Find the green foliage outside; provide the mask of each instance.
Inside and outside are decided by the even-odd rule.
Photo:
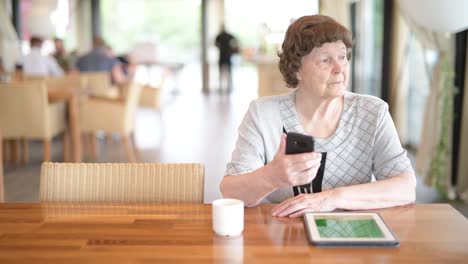
[[[113,49],[115,53],[122,53],[128,51],[135,43],[149,40],[154,41],[182,52],[193,52],[194,48],[199,47],[200,43],[200,6],[183,0],[135,0],[131,1],[127,0],[102,0],[101,3],[102,28],[103,36]]]
[[[448,183],[450,179],[448,179],[448,160],[451,160],[451,153],[450,144],[451,138],[449,135],[453,121],[454,116],[453,113],[453,99],[457,92],[457,88],[453,85],[454,71],[445,54],[440,57],[442,61],[442,66],[441,87],[439,101],[441,108],[440,123],[441,121],[440,133],[437,145],[431,163],[431,168],[428,177],[428,183],[435,187],[435,188],[444,200],[448,198]]]

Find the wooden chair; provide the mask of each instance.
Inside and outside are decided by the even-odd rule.
[[[204,166],[200,164],[131,163],[56,163],[44,162],[41,169],[40,202],[63,202],[86,203],[98,202],[117,203],[203,203],[204,193]]]
[[[117,99],[121,97],[120,89],[116,87],[111,85],[110,80],[110,74],[107,72],[81,72],[80,75],[84,80],[86,85],[83,88],[90,94],[95,96],[109,98],[113,99]]]
[[[49,161],[51,157],[51,139],[57,135],[65,131],[66,124],[65,119],[65,106],[62,102],[52,103],[48,102],[47,88],[42,81],[33,81],[29,82],[21,82],[0,84],[0,126],[2,129],[3,139],[17,140],[18,139],[42,139],[44,144],[44,161]],[[23,145],[23,155],[27,155],[27,147]]]
[[[78,73],[72,73],[74,74],[69,74],[61,76],[53,76],[25,75],[21,81],[24,82],[29,83],[41,81],[50,89],[56,90],[57,89],[80,89],[84,90],[88,89],[88,76]]]
[[[144,85],[141,92],[140,102],[140,106],[150,108],[154,110],[159,111],[161,110],[161,90],[162,92],[161,86],[159,87],[153,87],[148,85]]]
[[[33,81],[44,81],[50,77],[43,75],[27,75],[23,74],[21,79],[16,80],[19,81],[24,81],[28,82]]]
[[[90,98],[89,100],[83,101],[80,105],[80,126],[83,132],[91,133],[92,137],[91,139],[95,140],[94,133],[101,131],[108,134],[113,133],[118,133],[122,135],[122,137],[128,161],[132,162],[136,161],[136,157],[133,144],[132,136],[134,128],[134,119],[138,105],[141,89],[141,85],[134,83],[130,83],[126,89],[128,92],[126,98],[119,100],[111,100],[103,98]],[[94,153],[96,147],[92,144],[93,151]],[[93,160],[96,155],[91,152]]]
[[[78,73],[74,74],[68,74],[63,76],[55,77],[49,77],[45,79],[44,80],[45,84],[48,88],[49,89],[53,90],[70,89],[85,90],[88,86],[87,82],[88,80],[86,77]]]

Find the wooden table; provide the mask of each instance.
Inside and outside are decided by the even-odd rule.
[[[72,152],[71,159],[72,162],[81,162],[82,158],[81,131],[79,127],[79,109],[78,102],[80,94],[80,89],[70,88],[69,89],[61,87],[48,87],[48,96],[49,102],[63,101],[66,103],[67,109],[68,121],[67,119],[71,142],[71,148]]]
[[[0,204],[0,263],[179,263],[183,262],[196,263],[243,263],[419,263],[468,263],[468,220],[448,204],[422,204],[379,210],[384,219],[402,242],[398,248],[321,248],[309,245],[305,233],[302,219],[275,218],[270,215],[271,205],[262,205],[258,207],[245,209],[245,228],[242,236],[237,238],[225,238],[214,235],[211,228],[211,205],[142,205],[44,204]]]

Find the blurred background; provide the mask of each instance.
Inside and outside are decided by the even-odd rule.
[[[467,1],[446,1],[346,0],[293,0],[283,1],[249,0],[0,0],[0,50],[2,83],[28,79],[27,56],[32,53],[31,38],[38,37],[42,40],[39,53],[55,60],[62,70],[55,76],[42,76],[48,83],[48,103],[63,102],[64,132],[71,125],[72,144],[66,148],[67,134],[50,135],[50,150],[40,137],[15,137],[5,132],[13,122],[23,127],[34,126],[36,121],[10,117],[16,113],[7,97],[0,98],[0,117],[0,131],[3,130],[2,153],[4,181],[4,197],[7,202],[38,202],[40,166],[43,161],[124,162],[198,162],[206,164],[205,203],[220,197],[219,186],[237,136],[237,129],[250,102],[259,97],[288,92],[278,70],[278,55],[286,29],[296,19],[305,15],[321,14],[330,15],[351,30],[356,40],[352,55],[350,91],[377,96],[388,102],[402,143],[407,149],[418,174],[418,202],[435,202],[449,200],[463,212],[468,212],[462,201],[468,202],[468,103],[464,97],[467,56],[467,19],[461,10],[468,10]],[[127,91],[121,80],[130,80],[142,86],[138,101],[129,126],[130,138],[118,132],[88,133],[85,117],[91,120],[106,111],[112,116],[112,110],[97,108],[90,114],[82,109],[84,97],[98,95],[126,103],[132,88]],[[96,47],[96,37],[102,41],[101,47],[114,66],[108,69],[106,88],[93,88],[91,72],[105,72],[106,69],[88,69],[80,60]],[[216,39],[223,27],[235,41],[231,59],[231,76],[223,76],[218,66],[219,50]],[[80,91],[64,97],[56,96],[72,86]],[[81,80],[74,83],[69,78],[54,88],[54,79],[70,77]],[[80,125],[73,134],[73,119]],[[20,101],[15,104],[28,109],[28,104]],[[118,121],[120,116],[104,118]],[[78,106],[73,108],[75,98]],[[75,110],[80,117],[73,116]]]

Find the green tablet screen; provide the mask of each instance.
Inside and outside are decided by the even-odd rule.
[[[374,219],[370,216],[358,216],[360,217],[352,216],[348,217],[344,216],[320,216],[315,218],[315,222],[317,226],[319,234],[323,238],[384,238],[384,234]]]

